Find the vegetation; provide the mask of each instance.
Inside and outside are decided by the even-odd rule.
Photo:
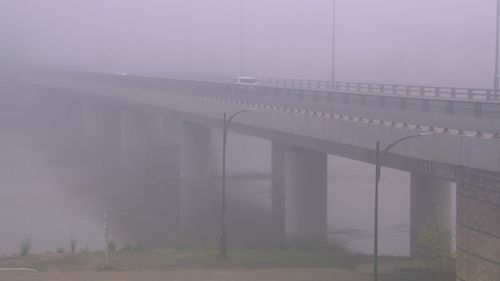
[[[65,251],[64,247],[59,247],[56,249],[56,253],[65,253]]]
[[[90,248],[87,244],[84,248],[80,248],[80,253],[86,253],[90,252]]]
[[[76,239],[73,237],[71,238],[70,239],[70,252],[73,253],[74,253],[76,249],[77,243]]]
[[[445,227],[439,220],[437,217],[434,217],[431,222],[422,228],[417,238],[416,244],[416,248],[413,250],[416,255],[422,258],[421,262],[427,273],[428,273],[428,281],[450,281],[455,280],[456,272],[456,259],[454,254],[451,250],[451,245],[453,241],[453,236],[450,230]]]
[[[275,268],[298,267],[344,267],[351,268],[359,264],[371,261],[371,257],[359,255],[344,256],[343,254],[328,250],[263,250],[231,249],[228,260],[220,259],[216,250],[184,250],[167,249],[163,250],[119,250],[114,253],[112,267],[104,268],[104,251],[82,253],[71,255],[61,256],[48,254],[34,255],[24,258],[10,259],[0,259],[0,267],[7,264],[12,267],[20,266],[46,270],[70,271],[77,270],[132,270],[136,271],[202,268],[209,269],[238,268]]]
[[[114,252],[117,250],[117,245],[115,241],[114,240],[110,240],[108,243],[108,247],[109,251]]]
[[[135,251],[144,250],[144,249],[140,243],[138,243],[134,245],[129,242],[125,242],[122,247],[121,250],[124,251]],[[180,250],[178,249],[181,249],[176,247],[175,249]]]
[[[20,252],[21,256],[27,256],[29,253],[31,249],[31,240],[28,238],[27,238],[21,242],[20,249],[21,247]]]

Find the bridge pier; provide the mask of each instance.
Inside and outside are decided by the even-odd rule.
[[[110,201],[114,202],[117,210],[116,221],[122,221],[128,225],[127,231],[120,231],[133,242],[141,242],[142,245],[150,247],[165,247],[175,243],[178,225],[178,174],[177,176],[178,166],[176,147],[169,142],[165,124],[165,117],[160,113],[128,109],[121,109],[121,149],[122,183],[120,189],[115,191]],[[176,128],[169,128],[171,132]]]
[[[296,147],[290,147],[285,155],[285,232],[287,243],[299,246],[317,246],[326,243],[327,219],[326,221],[327,209],[327,154]]]
[[[193,244],[199,246],[213,246],[218,232],[220,223],[217,218],[220,211],[217,198],[221,193],[215,187],[214,181],[215,177],[215,168],[216,164],[214,152],[211,146],[211,131],[209,127],[189,122],[182,122],[181,127],[180,170],[181,185],[180,192],[180,243],[185,244]]]
[[[423,257],[429,255],[429,250],[418,242],[419,238],[426,229],[437,233],[438,231],[444,235],[451,235],[451,191],[452,183],[448,181],[439,179],[432,176],[411,172],[411,179],[410,227],[410,244],[412,256]],[[451,237],[444,237],[442,247],[451,250]]]
[[[285,244],[285,168],[285,156],[287,148],[285,144],[278,143],[273,141],[271,147],[271,161],[272,189],[272,210],[273,244],[277,247],[283,247]]]
[[[120,109],[116,107],[91,100],[82,100],[82,120],[84,151],[83,157],[85,170],[89,173],[90,180],[85,183],[88,198],[84,198],[89,201],[92,207],[98,207],[103,208],[108,204],[108,200],[116,190],[118,190],[120,185],[121,159],[121,132]]]

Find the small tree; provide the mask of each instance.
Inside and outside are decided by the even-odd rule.
[[[117,245],[115,241],[114,240],[110,240],[108,243],[108,247],[109,251],[113,252],[117,250]]]
[[[73,237],[71,238],[70,239],[70,252],[73,253],[74,253],[76,249],[77,243],[76,239]]]
[[[454,238],[452,232],[444,226],[444,225],[435,215],[430,222],[422,228],[418,234],[415,247],[413,250],[416,255],[422,258],[422,266],[425,268],[429,275],[429,280],[436,281],[450,281],[455,280],[456,270],[456,260],[455,255],[451,250],[451,245]]]
[[[31,249],[31,240],[28,238],[27,238],[22,241],[20,246],[21,250],[20,252],[21,256],[27,256],[29,253]]]

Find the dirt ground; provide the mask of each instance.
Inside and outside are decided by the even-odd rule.
[[[282,281],[367,281],[371,280],[368,275],[364,275],[353,270],[332,268],[317,268],[289,269],[268,269],[236,270],[199,270],[179,271],[175,270],[169,271],[116,271],[118,272],[104,271],[44,272],[0,272],[0,281]]]

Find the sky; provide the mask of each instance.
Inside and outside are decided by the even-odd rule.
[[[239,0],[6,0],[0,0],[0,37],[2,44],[0,59],[5,62],[79,70],[128,73],[156,76],[167,76],[172,73],[216,74],[234,76],[240,73],[241,12]],[[494,61],[496,0],[336,0],[335,27],[335,69],[337,80],[471,87],[492,87]],[[245,74],[261,77],[280,77],[327,80],[330,76],[332,47],[332,0],[243,0],[243,57]]]

